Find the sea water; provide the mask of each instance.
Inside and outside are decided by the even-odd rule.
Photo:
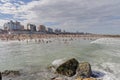
[[[86,61],[90,63],[91,64],[93,73],[97,74],[104,80],[119,80],[120,78],[120,40],[118,37],[117,39],[111,38],[101,38],[93,41],[91,40],[84,40],[80,38],[76,38],[71,41],[67,41],[67,43],[66,44],[63,40],[63,38],[55,38],[50,40],[53,42],[49,43],[41,43],[33,41],[25,42],[27,41],[0,41],[0,71],[9,70],[21,70],[33,72],[33,73],[40,70],[45,68],[49,65],[55,60],[57,59],[70,58],[75,58],[81,62]],[[31,80],[26,77],[27,78],[22,80]],[[39,80],[38,78],[37,80]]]

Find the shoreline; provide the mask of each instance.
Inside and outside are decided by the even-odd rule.
[[[79,34],[0,34],[0,40],[3,41],[15,41],[15,40],[19,41],[32,40],[36,40],[34,41],[41,39],[45,39],[60,38],[69,38],[73,39],[76,38],[80,38],[86,40],[95,40],[99,38],[120,38],[120,35],[103,35],[89,34],[81,34],[83,35]]]

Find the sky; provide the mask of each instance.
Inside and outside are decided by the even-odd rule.
[[[101,34],[120,34],[120,0],[0,0],[0,28],[4,28],[2,26],[7,22],[11,20],[16,21],[16,20],[19,21],[25,26],[29,23],[35,24],[38,26],[41,24],[43,24],[48,27],[55,28],[59,28],[63,30],[76,32],[85,32]]]

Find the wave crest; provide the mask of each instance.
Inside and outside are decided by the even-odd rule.
[[[118,38],[100,38],[96,40],[91,42],[91,44],[103,44],[116,45],[120,44],[120,39]]]

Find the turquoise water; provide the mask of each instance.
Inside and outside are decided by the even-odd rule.
[[[75,39],[71,41],[64,42],[62,38],[57,39],[57,38],[55,39],[51,39],[52,42],[50,43],[39,43],[34,41],[34,40],[27,43],[26,41],[21,42],[15,41],[7,41],[9,42],[4,41],[0,41],[0,69],[1,71],[8,70],[17,70],[21,69],[24,70],[29,69],[29,70],[34,72],[35,71],[40,70],[46,67],[52,63],[52,61],[53,61],[57,59],[67,58],[71,58],[73,57],[80,61],[80,62],[85,61],[89,62],[92,66],[93,71],[99,71],[104,73],[103,80],[119,80],[120,78],[120,39],[106,38],[99,39],[94,41],[89,40],[85,40],[78,38]],[[67,39],[69,40],[69,38]]]

